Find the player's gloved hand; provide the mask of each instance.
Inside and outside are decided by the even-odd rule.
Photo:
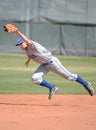
[[[14,33],[18,31],[19,29],[15,26],[11,24],[6,24],[4,27],[4,31],[8,32],[9,33]]]

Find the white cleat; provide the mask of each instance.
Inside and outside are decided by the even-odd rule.
[[[87,82],[87,86],[85,88],[89,93],[92,97],[94,94],[94,88],[93,90],[92,86],[90,82]]]
[[[55,86],[51,89],[49,89],[49,95],[48,99],[51,100],[54,95],[58,90],[58,87]]]

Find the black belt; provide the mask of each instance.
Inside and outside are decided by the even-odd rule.
[[[48,65],[50,62],[50,65],[53,61],[52,60],[46,63],[44,63],[44,65]]]

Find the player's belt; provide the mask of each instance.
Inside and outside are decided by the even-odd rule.
[[[52,63],[53,61],[52,60],[46,63],[43,64],[46,65],[47,65]]]
[[[53,61],[52,60],[48,63],[52,63]]]

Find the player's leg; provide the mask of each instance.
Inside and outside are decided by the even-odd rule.
[[[32,81],[36,84],[40,84],[38,85],[43,86],[49,89],[49,95],[48,99],[52,99],[52,97],[53,97],[55,93],[58,89],[57,87],[51,84],[45,80],[43,79],[44,75],[48,73],[49,71],[46,66],[48,65],[45,64],[43,64],[39,66],[37,70],[36,70],[32,76]]]
[[[92,87],[91,83],[87,82],[81,77],[76,74],[74,74],[70,72],[63,66],[62,65],[58,59],[57,58],[53,58],[53,61],[50,66],[51,71],[63,77],[64,78],[69,79],[67,80],[75,81],[83,85],[87,91],[88,91],[91,96],[93,96],[94,92],[93,88]]]
[[[53,88],[53,85],[49,83],[45,80],[43,79],[44,75],[48,73],[49,72],[46,68],[46,66],[47,65],[43,64],[39,66],[32,76],[32,81],[36,84],[40,84],[38,85],[44,86],[50,89]]]

